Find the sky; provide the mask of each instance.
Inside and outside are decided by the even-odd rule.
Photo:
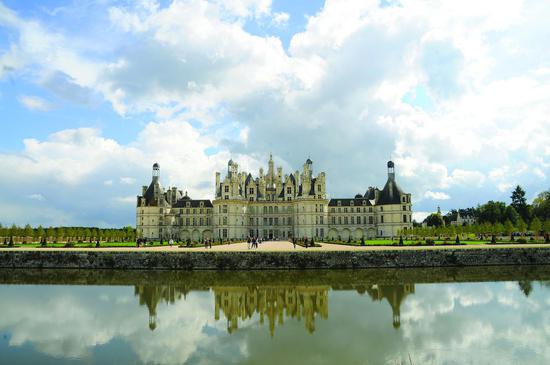
[[[398,184],[413,195],[414,218],[420,220],[439,206],[444,211],[478,205],[492,199],[509,202],[512,189],[519,184],[527,191],[528,201],[550,187],[550,135],[550,1],[476,1],[348,0],[304,1],[250,0],[32,1],[0,0],[0,220],[2,224],[121,226],[135,223],[135,198],[150,181],[152,163],[159,162],[163,186],[176,186],[194,198],[213,199],[214,171],[224,171],[230,158],[255,176],[272,152],[276,164],[289,173],[300,168],[309,156],[315,172],[326,171],[329,197],[352,197],[373,185],[382,188],[387,178],[386,161],[394,160]]]

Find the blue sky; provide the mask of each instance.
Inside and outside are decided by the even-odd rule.
[[[266,163],[269,152],[287,172],[298,170],[309,155],[314,161],[314,170],[327,172],[329,194],[333,197],[353,196],[373,185],[381,187],[386,179],[385,162],[392,155],[401,187],[413,194],[417,219],[441,206],[443,210],[477,205],[490,199],[509,201],[510,192],[517,183],[525,187],[529,199],[549,188],[550,122],[550,50],[544,43],[550,34],[549,7],[538,1],[445,2],[350,0],[333,1],[209,0],[154,1],[0,1],[0,192],[0,223],[120,226],[133,223],[135,197],[150,178],[150,167],[155,160],[161,163],[163,185],[176,185],[194,197],[212,198],[214,171],[221,171],[230,157],[255,174]]]

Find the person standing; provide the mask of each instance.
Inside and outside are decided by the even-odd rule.
[[[250,236],[248,236],[247,241],[247,248],[250,249],[251,247],[251,242],[252,240]]]

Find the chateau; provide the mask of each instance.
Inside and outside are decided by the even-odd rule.
[[[149,186],[143,186],[141,195],[137,196],[137,235],[150,239],[170,239],[199,241],[203,239],[244,239],[248,236],[257,236],[265,239],[314,238],[318,240],[334,239],[347,240],[371,239],[377,237],[394,237],[407,230],[412,228],[412,213],[411,194],[403,192],[396,182],[393,161],[387,163],[388,177],[383,190],[370,186],[364,194],[358,194],[351,198],[328,198],[326,190],[326,176],[324,172],[314,175],[312,162],[308,157],[301,171],[283,175],[282,167],[275,168],[271,155],[266,173],[262,167],[256,179],[249,173],[239,170],[239,165],[231,160],[227,163],[227,171],[223,179],[218,171],[215,175],[214,200],[202,199],[193,199],[175,187],[163,188],[160,182],[160,167],[158,163],[154,163],[152,180]]]

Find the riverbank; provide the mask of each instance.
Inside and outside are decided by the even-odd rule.
[[[348,269],[373,268],[490,266],[501,265],[550,265],[550,245],[499,245],[404,247],[365,247],[343,246],[324,244],[320,247],[310,248],[282,246],[279,242],[262,244],[258,250],[248,250],[246,243],[215,247],[211,249],[199,248],[188,249],[175,247],[69,249],[27,249],[17,248],[0,250],[0,268],[50,268],[95,269],[217,270],[313,269]]]

